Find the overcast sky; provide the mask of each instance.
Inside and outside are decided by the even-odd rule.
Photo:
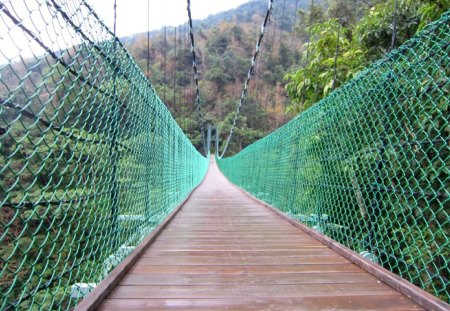
[[[117,0],[117,32],[118,36],[124,36],[140,32],[147,32],[148,15],[150,22],[150,30],[160,29],[164,26],[177,26],[187,21],[187,0]],[[195,19],[204,19],[209,15],[234,8],[251,0],[191,0],[191,5],[192,17]],[[113,0],[87,0],[111,29],[113,28]],[[148,11],[148,3],[151,7]]]
[[[146,32],[148,28],[152,30],[159,29],[165,26],[177,26],[187,22],[187,0],[117,0],[117,35],[121,37],[141,32]],[[14,14],[23,25],[34,33],[39,34],[39,38],[50,50],[55,51],[63,50],[70,46],[81,43],[73,39],[77,37],[72,29],[68,28],[61,29],[60,26],[67,27],[66,23],[61,20],[61,16],[55,15],[47,4],[45,0],[12,0],[5,3],[6,8]],[[1,13],[0,14],[0,65],[13,61],[34,56],[40,57],[45,51],[23,31]],[[197,19],[203,19],[212,14],[231,9],[252,0],[191,0],[192,18]],[[114,0],[87,0],[107,26],[112,30],[114,22]],[[67,5],[64,9],[70,12],[76,11],[72,4],[77,4],[79,1],[61,1]],[[85,11],[79,14],[86,14]]]

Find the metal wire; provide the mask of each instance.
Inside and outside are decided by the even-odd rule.
[[[259,54],[262,40],[263,39],[267,24],[270,17],[273,6],[273,0],[269,0],[268,7],[263,23],[261,27],[261,31],[258,39],[256,45],[255,52],[252,59],[250,68],[248,71],[246,80],[244,84],[243,90],[241,94],[241,97],[237,105],[235,115],[228,135],[225,143],[224,148],[219,158],[222,158],[225,154],[227,150],[230,141],[233,134],[234,128],[236,125],[237,120],[239,116],[240,110],[244,102],[246,96],[250,81],[253,75],[254,70],[256,65],[257,58]]]
[[[201,102],[199,86],[198,71],[195,48],[194,32],[190,4],[190,0],[187,0],[187,7],[189,23],[189,34],[191,45],[191,49],[193,60],[192,67],[193,67],[195,87],[196,88],[195,107],[198,117],[199,115],[201,140],[205,155],[209,153],[206,147],[205,132],[205,122],[203,114],[201,110]]]
[[[308,31],[307,45],[305,61],[304,68],[307,68],[309,64],[310,50],[310,45],[312,33],[313,17],[314,4],[314,0],[311,0],[310,9],[310,15]],[[300,108],[303,109],[304,104],[306,99],[306,81],[304,78],[303,83],[304,87],[302,88]]]
[[[173,70],[172,75],[173,73],[173,100],[174,112],[176,113],[178,109],[177,108],[176,94],[177,82],[177,78],[176,74],[178,62],[177,45],[177,27],[174,27],[174,49],[173,64],[174,62]]]
[[[291,30],[291,47],[292,51],[294,49],[295,35],[295,25],[297,24],[298,8],[298,4],[299,0],[296,0],[295,5],[294,14],[294,18]]]
[[[147,60],[147,78],[150,79],[150,0],[147,0],[147,56],[146,54]]]
[[[431,24],[404,45],[377,62],[353,79],[276,131],[244,149],[235,156],[218,160],[219,167],[230,180],[266,202],[388,269],[447,302],[450,300],[450,237],[450,168],[450,56],[450,13],[446,13],[441,19]]]
[[[390,49],[390,51],[394,49],[395,47],[397,31],[398,15],[398,0],[395,0],[394,6],[393,21],[393,28],[391,44],[389,51]]]
[[[163,100],[166,105],[168,105],[166,96],[167,80],[167,28],[168,27],[164,26],[164,36],[163,51],[164,55],[163,62],[163,72],[164,70],[163,79]]]
[[[144,74],[112,31],[108,30],[84,0],[15,0],[0,2],[0,35],[3,39],[0,52],[0,205],[0,310],[69,310],[142,241],[202,179],[207,169],[208,160],[199,154],[173,119]]]

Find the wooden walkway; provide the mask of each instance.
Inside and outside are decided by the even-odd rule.
[[[205,180],[168,225],[101,304],[98,310],[390,310],[423,310],[420,306],[354,264],[251,198],[230,184],[221,174],[213,161]]]

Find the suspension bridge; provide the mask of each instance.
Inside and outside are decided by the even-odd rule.
[[[450,13],[445,14],[399,48],[390,53],[318,103],[272,133],[230,157],[224,157],[254,70],[272,6],[270,2],[238,105],[234,122],[220,154],[218,129],[203,122],[192,20],[190,28],[196,91],[195,104],[201,130],[202,154],[196,149],[172,117],[163,101],[113,31],[109,30],[85,0],[57,1],[32,1],[20,9],[11,0],[0,3],[0,36],[12,44],[27,41],[27,47],[19,48],[16,56],[2,50],[4,61],[0,66],[0,191],[0,310],[127,310],[450,310],[449,233],[450,178],[449,65]],[[29,48],[30,59],[19,56]]]

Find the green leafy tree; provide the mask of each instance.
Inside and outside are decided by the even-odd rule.
[[[300,18],[297,28],[303,28],[312,13],[314,24],[299,35],[311,34],[310,43],[303,46],[303,67],[284,76],[287,81],[286,89],[293,102],[288,111],[299,112],[303,111],[330,93],[333,87],[338,87],[353,77],[372,62],[381,58],[393,48],[400,46],[428,23],[438,18],[450,8],[450,0],[433,1],[429,0],[398,0],[398,7],[396,13],[396,22],[395,45],[392,46],[395,0],[358,1],[354,3],[344,0],[331,0],[328,5],[328,9],[325,13],[315,6],[311,12],[299,11]],[[340,36],[338,41],[339,16],[341,16]],[[338,54],[336,58],[336,47],[338,43]],[[356,10],[351,10],[352,6]]]
[[[327,95],[332,91],[333,86],[338,87],[343,82],[353,77],[357,72],[363,68],[364,52],[349,39],[349,28],[343,27],[339,30],[339,20],[334,18],[321,23],[318,23],[312,26],[310,43],[306,45],[303,60],[307,65],[295,72],[287,74],[285,78],[288,82],[287,87],[287,92],[293,101],[293,106],[289,108],[297,113],[303,111]],[[336,50],[339,43],[339,56],[336,65],[336,79],[335,76],[335,66]],[[340,33],[338,42],[338,30]]]

